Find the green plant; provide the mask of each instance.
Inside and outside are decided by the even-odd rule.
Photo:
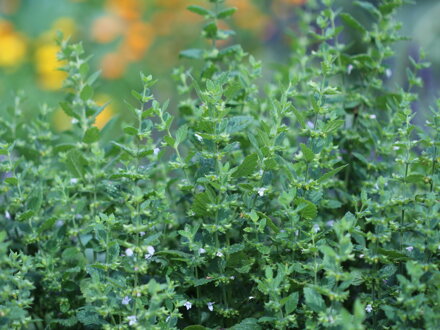
[[[359,0],[355,3],[371,17],[367,27],[349,13],[332,9],[333,1],[323,0],[323,10],[311,1],[309,10],[316,18],[316,25],[304,14],[300,29],[314,28],[307,43],[293,44],[291,61],[277,70],[269,81],[261,79],[262,64],[236,45],[219,48],[217,41],[233,36],[233,31],[221,30],[217,22],[234,14],[235,8],[225,8],[221,0],[211,0],[211,7],[189,6],[189,10],[207,18],[201,34],[212,44],[206,49],[183,50],[180,57],[196,61],[198,69],[181,67],[173,71],[181,98],[174,111],[168,112],[168,102],[159,102],[152,92],[155,82],[151,76],[141,74],[142,90],[132,92],[137,103],[126,102],[133,121],[123,124],[123,134],[115,139],[110,133],[118,123],[117,117],[100,131],[92,124],[102,108],[93,101],[94,83],[99,74],[90,72],[81,44],[70,44],[60,38],[60,59],[65,60],[67,96],[61,105],[74,124],[70,131],[51,133],[46,120],[51,110],[43,105],[36,121],[28,123],[22,117],[22,99],[19,94],[8,116],[0,120],[2,186],[1,205],[4,250],[14,251],[0,260],[2,266],[1,281],[7,289],[0,299],[0,326],[7,328],[81,328],[198,329],[213,328],[248,329],[331,328],[338,329],[435,328],[439,323],[439,193],[438,180],[440,114],[438,108],[433,109],[427,128],[414,125],[411,107],[417,98],[415,88],[423,83],[416,72],[426,66],[421,55],[408,71],[408,88],[389,86],[385,60],[393,55],[392,44],[401,38],[393,14],[403,1],[393,0],[374,5]],[[341,35],[344,28],[356,30],[360,40],[357,46],[344,44]]]

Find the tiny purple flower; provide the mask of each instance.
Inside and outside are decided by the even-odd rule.
[[[131,298],[127,296],[125,296],[122,300],[122,304],[124,305],[128,305],[131,300]]]

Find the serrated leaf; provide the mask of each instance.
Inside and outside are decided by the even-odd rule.
[[[285,304],[285,309],[287,314],[291,314],[296,308],[298,303],[299,297],[299,296],[298,292],[294,292],[288,296],[286,301]]]
[[[211,202],[209,196],[205,191],[204,193],[196,194],[194,200],[192,207],[193,211],[198,215],[201,216],[205,216],[211,214],[208,210],[208,206]]]
[[[312,150],[305,145],[306,144],[301,143],[300,146],[301,149],[304,156],[304,158],[306,162],[310,162],[314,159],[315,155]]]
[[[305,287],[307,288],[304,288],[304,295],[306,304],[309,308],[318,313],[325,310],[326,306],[325,307],[325,302],[319,293],[317,293],[314,289]]]
[[[339,129],[345,122],[344,120],[335,120],[327,123],[326,124],[323,129],[323,131],[327,133],[331,133]]]
[[[100,132],[98,128],[96,127],[92,127],[88,129],[87,130],[84,135],[83,140],[83,142],[90,144],[91,143],[98,141],[100,136]]]
[[[253,174],[257,166],[258,162],[258,155],[255,153],[252,154],[247,156],[243,161],[236,169],[232,174],[232,177],[236,177],[235,178],[247,176]]]
[[[188,126],[186,125],[182,125],[176,132],[176,144],[180,144],[181,143],[186,139],[188,131]]]
[[[317,215],[317,208],[315,204],[309,201],[302,198],[301,198],[297,200],[298,207],[300,210],[300,215],[304,218],[308,219],[312,219],[316,217]]]
[[[247,318],[243,320],[238,324],[237,324],[232,327],[228,329],[230,330],[260,330],[262,329],[260,325],[258,325],[258,320],[254,318]]]
[[[67,156],[67,160],[66,164],[69,170],[77,177],[83,177],[85,172],[85,167],[88,163],[87,161],[79,150],[75,149],[71,149],[68,153]]]

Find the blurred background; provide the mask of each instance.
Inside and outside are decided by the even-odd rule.
[[[98,103],[112,102],[97,120],[97,126],[101,127],[113,116],[118,113],[124,116],[123,99],[131,100],[130,90],[140,88],[139,71],[154,75],[159,81],[156,92],[160,101],[169,98],[176,92],[171,75],[173,68],[182,64],[178,56],[179,50],[204,44],[199,27],[200,17],[186,10],[189,4],[204,4],[206,0],[0,0],[0,116],[12,99],[13,92],[20,90],[25,91],[30,109],[35,111],[42,102],[56,108],[62,94],[61,90],[64,73],[56,69],[61,65],[56,59],[57,47],[54,41],[56,30],[61,31],[73,41],[82,40],[87,53],[93,55],[91,65],[94,70],[103,70],[95,95]],[[289,48],[295,36],[285,32],[296,24],[296,10],[310,0],[226,0],[226,4],[238,7],[238,12],[224,24],[237,31],[234,42],[239,42],[247,52],[268,63],[287,61]],[[403,24],[403,33],[412,39],[408,42],[401,42],[397,47],[397,58],[391,65],[393,74],[391,78],[392,83],[401,83],[404,78],[404,68],[408,63],[408,54],[417,57],[419,46],[425,49],[428,60],[433,63],[431,68],[421,72],[426,86],[421,92],[423,107],[439,95],[438,90],[440,71],[440,0],[417,0],[414,5],[408,5],[399,12],[399,19]],[[53,116],[53,127],[58,130],[69,129],[70,121],[59,108]],[[338,4],[350,7],[351,0],[340,0]]]

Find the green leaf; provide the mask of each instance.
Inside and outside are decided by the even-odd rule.
[[[184,50],[179,53],[179,56],[183,58],[194,59],[202,59],[204,51],[201,49],[186,49],[188,50]]]
[[[323,182],[329,179],[335,175],[343,169],[349,165],[347,164],[341,166],[326,173],[317,180],[318,184],[319,183]]]
[[[217,18],[220,19],[224,19],[233,15],[237,10],[237,8],[233,7],[231,8],[227,8],[222,10],[217,13]]]
[[[298,208],[300,209],[300,215],[304,218],[308,219],[312,219],[316,217],[317,215],[317,208],[315,204],[309,201],[302,198],[297,199]]]
[[[202,216],[206,216],[210,214],[208,210],[208,206],[211,202],[209,196],[205,191],[204,193],[196,194],[194,200],[192,207],[193,210],[197,215]]]
[[[249,155],[243,160],[242,164],[239,165],[232,174],[232,177],[239,178],[237,177],[242,177],[250,175],[254,172],[257,166],[258,162],[258,156],[256,153],[252,153],[254,154]]]
[[[228,329],[231,330],[259,330],[263,329],[258,324],[258,320],[254,318],[247,318],[243,320],[240,323],[235,325]]]
[[[306,162],[310,162],[314,159],[315,155],[312,150],[305,145],[306,144],[301,143],[300,146]]]
[[[362,8],[378,18],[382,17],[381,16],[381,14],[379,10],[371,3],[364,1],[355,1],[354,4]]]
[[[60,105],[63,110],[69,117],[73,117],[74,118],[79,119],[79,117],[73,110],[70,106],[69,103],[65,102],[60,102]]]
[[[327,123],[326,124],[323,129],[323,131],[327,133],[331,133],[339,129],[345,122],[344,120],[335,120]]]
[[[206,38],[213,39],[217,37],[217,33],[218,29],[217,24],[214,22],[209,22],[203,27],[203,31]]]
[[[306,125],[304,117],[297,109],[292,103],[291,106],[292,110],[296,117],[302,129],[306,127]]]
[[[92,127],[88,129],[87,130],[84,135],[83,140],[83,142],[90,144],[91,143],[98,141],[100,136],[100,132],[98,128],[96,127]]]
[[[168,136],[164,136],[164,139],[167,144],[171,147],[174,147],[175,143],[175,139],[170,136],[166,135]]]
[[[360,23],[351,15],[347,13],[341,13],[340,16],[345,23],[349,26],[363,33],[366,33],[367,30],[363,27],[361,23]]]
[[[4,181],[9,184],[12,185],[17,185],[18,183],[18,179],[15,177],[9,177],[4,180]]]
[[[33,210],[30,210],[26,211],[17,216],[18,221],[25,221],[29,219],[34,215],[34,211]]]
[[[326,307],[325,302],[319,293],[317,293],[314,289],[306,287],[305,289],[304,287],[304,294],[306,305],[314,311],[318,313],[324,311]]]
[[[188,127],[187,125],[183,125],[177,130],[176,135],[176,144],[180,144],[181,143],[186,139],[188,131]]]
[[[209,10],[203,7],[196,5],[191,5],[187,7],[188,10],[199,15],[206,17],[213,17],[215,16],[212,11]]]
[[[66,164],[68,168],[75,176],[79,177],[83,177],[85,172],[85,167],[88,163],[87,161],[79,150],[75,149],[71,149],[68,153],[67,156],[67,160]]]
[[[84,101],[91,99],[93,96],[93,92],[94,92],[92,87],[88,85],[84,86],[84,87],[80,93],[80,98]]]
[[[138,130],[134,127],[130,126],[126,126],[125,128],[124,126],[124,132],[128,134],[128,135],[135,136],[138,134]]]
[[[291,314],[297,307],[299,296],[298,292],[293,292],[292,294],[288,296],[286,301],[285,304],[285,309],[287,314]]]

